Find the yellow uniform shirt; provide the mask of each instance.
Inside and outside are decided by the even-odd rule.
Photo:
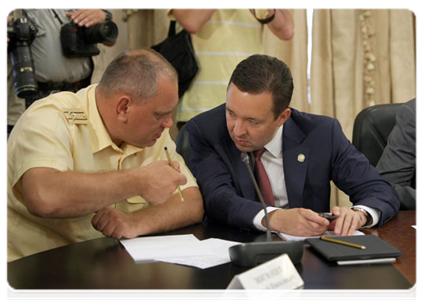
[[[186,92],[183,97],[178,108],[177,117],[177,121],[181,122],[185,122],[198,114],[220,105],[226,101],[226,90],[231,75],[238,63],[244,59],[254,54],[259,54],[263,53],[263,45],[262,40],[263,26],[254,17],[248,9],[220,9],[215,11],[210,20],[203,25],[197,33],[191,35],[194,49],[199,66],[199,70],[190,87]]]
[[[114,144],[105,128],[98,112],[95,100],[95,91],[96,85],[92,85],[76,94],[66,92],[54,94],[45,99],[36,101],[21,117],[15,127],[8,141],[8,261],[35,253],[71,243],[102,237],[102,233],[95,230],[91,224],[92,214],[75,218],[61,219],[49,219],[37,217],[29,213],[22,201],[21,177],[29,169],[37,167],[45,167],[54,168],[61,171],[72,171],[88,173],[104,172],[141,167],[158,160],[167,160],[163,147],[167,147],[173,160],[179,161],[181,168],[181,172],[187,176],[188,182],[182,188],[197,186],[196,181],[183,161],[182,157],[175,152],[176,147],[167,129],[152,147],[138,148],[124,143],[120,148]],[[148,203],[141,196],[136,196],[117,203],[116,208],[126,212],[133,212],[148,207]]]

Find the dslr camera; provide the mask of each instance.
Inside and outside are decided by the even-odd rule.
[[[100,52],[96,45],[98,43],[114,42],[118,35],[118,28],[114,22],[110,21],[106,21],[89,27],[79,26],[72,22],[65,24],[62,26],[60,35],[62,48],[64,56],[69,57],[91,57],[99,54]]]
[[[14,87],[16,95],[20,98],[26,98],[37,95],[38,90],[38,85],[36,80],[33,60],[30,48],[31,44],[36,37],[37,29],[34,24],[31,23],[27,17],[17,17],[7,28],[7,33],[10,40],[8,43],[8,49],[11,54],[12,72],[14,80]]]

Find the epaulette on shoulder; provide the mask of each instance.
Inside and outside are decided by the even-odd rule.
[[[84,110],[79,108],[71,108],[67,109],[64,109],[63,112],[66,119],[70,124],[74,124],[83,125],[88,124],[88,119],[86,114]]]

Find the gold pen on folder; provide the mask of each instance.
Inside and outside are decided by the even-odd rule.
[[[343,245],[352,247],[361,249],[365,249],[367,248],[363,245],[360,245],[343,241],[341,240],[334,239],[322,236],[320,239],[326,241],[341,244]]]
[[[169,165],[173,168],[173,164],[167,148],[168,147],[164,147],[165,152],[168,160]],[[183,203],[184,201],[184,200],[181,190],[180,186],[178,184],[178,187],[177,187],[180,198]]]

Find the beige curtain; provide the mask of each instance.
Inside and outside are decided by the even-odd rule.
[[[311,110],[308,101],[308,90],[307,67],[308,60],[307,53],[307,44],[308,40],[307,31],[307,17],[305,9],[294,9],[291,10],[295,26],[295,30],[294,37],[289,41],[283,41],[274,36],[267,27],[265,27],[263,36],[264,42],[264,50],[266,54],[277,57],[286,63],[291,70],[294,80],[294,90],[291,102],[291,107],[295,108],[301,111],[308,112]]]
[[[123,20],[127,22],[128,32],[128,48],[141,47],[149,47],[160,42],[166,38],[168,30],[169,22],[166,9],[128,9],[123,11]]]
[[[411,11],[405,10],[315,10],[313,17],[312,54],[311,67],[311,112],[335,117],[339,120],[347,137],[351,140],[354,121],[357,114],[364,108],[375,104],[405,102],[416,96],[415,17]],[[332,204],[349,205],[348,198],[341,191],[333,194]]]

